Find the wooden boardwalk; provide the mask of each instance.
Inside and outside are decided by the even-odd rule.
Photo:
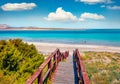
[[[70,54],[66,60],[65,62],[60,62],[58,66],[57,71],[55,78],[55,81],[54,79],[53,84],[75,84],[75,80],[74,77],[75,79],[74,74],[74,69],[73,64],[74,66],[73,61],[73,57],[71,52]]]
[[[26,82],[26,84],[33,84],[37,78],[38,84],[43,84],[45,83],[45,79],[49,78],[52,79],[52,72],[55,72],[55,75],[53,74],[55,77],[53,77],[53,79],[52,84],[90,84],[90,82],[87,74],[86,71],[85,67],[83,63],[79,52],[77,48],[73,53],[74,54],[70,53],[68,52],[70,51],[66,51],[63,53],[61,53],[59,49],[56,49],[42,64],[36,71]],[[42,74],[44,73],[42,73],[46,66],[48,66],[46,73],[43,76]],[[67,60],[65,61],[60,61],[62,60]],[[57,65],[58,63],[58,67]],[[57,66],[57,70],[56,68]]]

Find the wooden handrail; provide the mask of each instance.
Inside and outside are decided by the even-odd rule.
[[[73,50],[73,55],[76,61],[76,66],[78,75],[79,83],[80,84],[90,84],[89,78],[84,65],[82,61],[82,59],[78,50],[77,48],[74,52]]]
[[[67,51],[63,53],[61,53],[59,49],[57,49],[52,53],[51,54],[43,63],[38,69],[26,82],[26,84],[32,84],[37,78],[38,80],[38,84],[43,84],[46,78],[52,79],[51,78],[52,72],[54,72],[59,62],[62,61],[62,60],[67,58],[69,54],[69,52]],[[44,74],[42,73],[43,71],[47,66],[47,69],[45,73]]]

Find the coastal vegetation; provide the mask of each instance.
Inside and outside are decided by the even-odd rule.
[[[90,79],[91,84],[120,84],[120,53],[104,52],[86,52],[82,54],[82,58],[84,61],[85,67],[86,65],[86,70]]]
[[[11,39],[9,40],[1,40],[0,43],[0,84],[24,84],[26,80],[30,77],[43,62],[44,60],[44,56],[38,52],[33,44],[30,45],[24,42],[20,39]]]

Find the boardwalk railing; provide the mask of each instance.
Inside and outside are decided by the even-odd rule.
[[[63,53],[61,53],[59,49],[57,49],[52,53],[51,54],[43,63],[33,75],[27,80],[26,84],[32,84],[36,79],[38,83],[39,84],[43,84],[46,78],[47,78],[51,79],[52,75],[52,72],[54,72],[59,62],[62,61],[62,60],[67,58],[69,54],[69,52],[67,51]]]
[[[90,84],[90,82],[87,74],[86,71],[85,67],[82,61],[82,59],[78,50],[77,48],[73,53],[74,59],[75,57],[77,71],[78,74],[79,84]]]

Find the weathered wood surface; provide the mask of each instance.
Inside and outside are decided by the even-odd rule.
[[[63,53],[60,52],[59,49],[56,49],[44,62],[39,68],[26,82],[26,84],[34,84],[32,83],[36,80],[34,79],[38,79],[38,84],[43,84],[45,79],[48,77],[51,81],[52,70],[56,72],[56,74],[52,84],[90,84],[90,82],[88,76],[86,72],[85,67],[83,63],[79,52],[77,48],[73,53],[74,54],[70,53],[70,55],[68,51],[67,51]],[[42,76],[42,72],[43,70],[47,65],[48,67],[48,69],[44,76]],[[66,59],[66,61],[61,62],[59,62],[63,60]],[[57,65],[59,65],[57,69],[57,72],[56,69]],[[73,60],[74,57],[74,62]]]
[[[61,53],[59,49],[57,49],[52,53],[51,54],[42,64],[38,69],[26,82],[26,84],[33,84],[33,83],[37,78],[38,80],[38,84],[44,84],[44,80],[47,78],[51,79],[52,73],[53,72],[57,69],[56,68],[60,61],[62,61],[62,60],[67,58],[69,54],[69,52],[67,51],[63,53]],[[44,75],[41,75],[44,73],[42,73],[46,66],[47,67],[48,67]]]
[[[55,78],[55,81],[54,79],[53,84],[74,84],[74,80],[75,82],[74,78],[74,74],[73,61],[73,57],[71,52],[70,54],[65,62],[63,62],[59,63],[59,64]]]

